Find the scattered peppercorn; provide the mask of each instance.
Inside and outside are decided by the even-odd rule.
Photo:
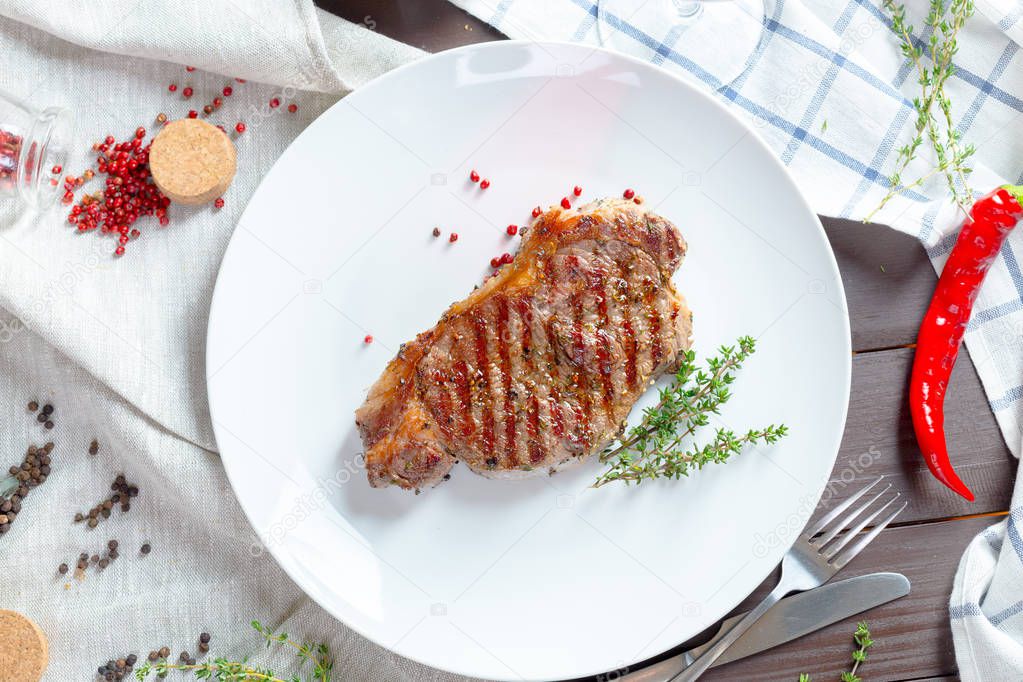
[[[623,197],[626,199],[632,199],[635,195],[635,194],[634,190],[630,189],[626,189],[623,193]]]
[[[270,108],[274,109],[275,108],[279,107],[280,103],[280,102],[279,98],[275,97],[274,97],[270,99],[269,104]]]
[[[32,489],[45,482],[50,474],[52,444],[49,443],[41,448],[33,445],[28,447],[24,458],[20,465],[10,467],[7,472],[16,479],[18,486],[9,497],[0,496],[0,536],[8,532],[22,510],[22,503]]]
[[[65,563],[61,563],[59,567],[58,568],[58,573],[62,575],[66,575],[68,573],[69,569],[68,565]]]
[[[459,236],[458,234],[454,232],[450,234],[449,238],[449,242],[452,243],[457,242]]]
[[[97,439],[93,439],[90,444],[88,450],[89,455],[94,456],[98,453],[99,449],[99,444]]]
[[[31,412],[35,412],[39,409],[39,405],[36,401],[32,401],[28,403],[28,410]]]
[[[111,484],[110,489],[115,492],[109,498],[105,499],[88,511],[88,528],[97,528],[99,517],[106,519],[110,518],[114,504],[120,504],[122,514],[130,510],[130,498],[136,497],[139,491],[138,487],[128,482],[123,474],[119,474]],[[110,551],[116,559],[116,547]],[[79,516],[76,514],[76,522]]]
[[[491,184],[489,180],[485,178],[480,181],[479,185],[481,190],[486,190]]]
[[[375,338],[371,335],[367,334],[364,338],[364,343],[368,345],[372,343],[374,339]]]
[[[141,555],[148,555],[151,551],[151,545],[148,543],[146,543],[141,546],[140,551]]]
[[[542,213],[541,207],[537,206],[532,210],[531,216],[535,218],[540,216]]]
[[[199,641],[204,644],[208,644],[211,640],[211,635],[206,632],[202,632],[199,637]]]
[[[432,231],[432,235],[435,237],[439,237],[441,235],[441,231],[438,227],[434,227]]]
[[[215,208],[219,209],[223,208],[223,207],[225,203],[223,198],[218,197],[214,202],[214,204]]]
[[[188,113],[188,118],[192,119],[196,119],[198,116],[198,112],[195,110],[190,110]]]
[[[566,197],[562,197],[560,204],[564,209],[569,209],[571,206],[570,200]]]
[[[518,230],[518,226],[513,224],[507,226],[506,232],[509,236],[513,236],[517,234]]]
[[[480,178],[480,176],[478,172],[474,170],[473,169],[470,173],[470,180],[474,183],[479,182]]]
[[[190,98],[193,94],[193,89],[190,87],[185,87],[182,92],[183,96],[186,98]]]
[[[44,428],[48,430],[50,430],[54,428],[54,424],[52,421],[48,420],[44,423]]]
[[[209,116],[214,110],[213,106],[210,104],[208,104],[203,107],[203,111],[205,115]]]
[[[222,94],[226,97],[228,97],[232,95],[233,91],[233,89],[229,86],[225,86],[222,91]]]
[[[177,89],[177,85],[173,83],[169,85],[168,90],[171,92],[175,92]]]
[[[575,186],[573,190],[573,194],[577,197],[581,195],[583,190],[581,186]]]

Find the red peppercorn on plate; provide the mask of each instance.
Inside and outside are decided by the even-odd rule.
[[[330,613],[379,645],[436,668],[488,679],[564,680],[621,668],[675,646],[720,619],[772,571],[821,498],[838,449],[848,401],[851,353],[846,303],[832,252],[817,219],[784,169],[750,127],[707,94],[643,62],[578,45],[502,42],[451,50],[391,72],[340,101],[310,126],[282,156],[247,206],[221,267],[210,315],[206,370],[214,428],[230,481],[260,540],[295,582]],[[591,487],[605,468],[594,456],[554,475],[496,481],[454,466],[450,479],[421,492],[369,486],[354,414],[401,345],[434,326],[447,308],[509,262],[547,209],[572,211],[602,197],[650,211],[676,224],[688,249],[671,282],[693,310],[694,350],[699,361],[745,334],[756,338],[757,350],[738,373],[731,399],[709,426],[739,430],[784,422],[790,433],[777,444],[752,449],[679,479]],[[633,425],[658,398],[652,386],[631,411]]]

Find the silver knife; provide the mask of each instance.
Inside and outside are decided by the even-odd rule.
[[[875,573],[828,583],[818,588],[786,597],[769,610],[754,627],[737,640],[714,664],[715,666],[744,658],[793,640],[849,617],[906,595],[910,592],[910,582],[904,575],[896,573]],[[738,614],[723,621],[717,635],[708,642],[683,653],[618,678],[622,682],[666,682],[678,674],[729,630],[744,614]]]

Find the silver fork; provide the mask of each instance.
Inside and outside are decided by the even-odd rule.
[[[839,533],[867,511],[892,488],[889,484],[846,515],[842,516],[853,504],[877,485],[884,477],[879,477],[826,515],[811,529],[800,535],[793,546],[783,558],[781,576],[777,585],[767,597],[734,626],[712,647],[672,679],[671,682],[692,682],[710,667],[716,659],[778,601],[790,593],[808,590],[824,584],[865,548],[907,506],[907,501],[891,511],[866,534],[849,547],[850,541],[900,499],[901,494],[897,493],[875,511],[865,516],[840,538]]]

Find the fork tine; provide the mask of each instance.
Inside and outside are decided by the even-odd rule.
[[[858,516],[867,510],[891,488],[891,484],[889,484],[869,500],[860,505],[839,521],[833,523],[831,529],[822,535],[816,542],[817,546],[822,548],[830,542],[845,528],[851,525]]]
[[[876,518],[881,514],[901,497],[901,493],[897,493],[894,497],[861,521],[855,527],[851,529],[836,542],[825,551],[822,544],[821,554],[828,560],[832,559],[844,547]]]
[[[805,538],[809,539],[824,529],[828,524],[849,507],[858,499],[882,480],[883,476],[877,478],[871,483],[835,508],[823,517],[813,529],[805,534]]]
[[[830,562],[837,570],[842,568],[851,560],[856,556],[886,527],[894,520],[896,516],[904,510],[909,503],[904,501],[901,506],[891,512],[881,523],[876,526],[867,534],[849,548],[843,551],[840,556],[830,561]]]

